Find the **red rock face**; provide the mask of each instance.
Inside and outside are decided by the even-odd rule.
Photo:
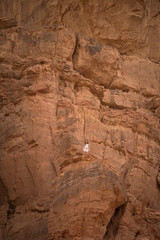
[[[67,171],[62,175],[56,178],[53,184],[52,201],[48,220],[49,232],[49,239],[102,239],[106,231],[106,224],[108,224],[116,209],[125,203],[125,193],[121,186],[115,173],[108,169],[105,164],[94,161],[91,162],[91,158],[86,158],[78,163],[72,169]]]
[[[52,240],[151,240],[159,240],[160,236],[160,136],[160,83],[159,14],[160,4],[158,0],[138,1],[68,1],[2,1],[0,3],[0,153],[0,239],[5,240],[13,239]],[[87,139],[89,143],[90,149],[89,153],[82,152]]]

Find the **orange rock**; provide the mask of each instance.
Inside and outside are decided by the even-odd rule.
[[[80,237],[84,238],[88,237],[98,239],[102,239],[105,233],[106,229],[106,225],[110,220],[116,208],[124,204],[126,200],[125,194],[120,184],[119,184],[117,176],[104,165],[102,167],[101,164],[95,161],[79,165],[79,167],[75,169],[73,167],[71,171],[66,171],[64,175],[59,177],[55,180],[53,184],[53,188],[51,206],[51,211],[49,215],[49,238],[60,239],[63,237],[63,233],[67,231],[68,235],[67,238],[73,238]]]
[[[63,240],[101,240],[109,239],[122,240],[145,239],[159,240],[160,228],[159,162],[160,156],[160,80],[160,67],[159,0],[139,1],[120,0],[101,1],[97,0],[87,1],[76,0],[48,1],[39,0],[35,1],[25,0],[21,1],[1,0],[0,5],[0,134],[0,239]],[[84,154],[83,150],[85,139],[89,141],[90,149],[89,154]]]

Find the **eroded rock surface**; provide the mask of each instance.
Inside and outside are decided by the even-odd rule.
[[[11,239],[54,240],[66,239],[83,240],[158,240],[160,235],[160,182],[159,178],[160,154],[160,83],[159,14],[160,4],[158,0],[134,1],[70,1],[20,1],[0,1],[0,10],[0,133],[0,239],[5,240]],[[90,142],[90,154],[84,154],[82,150],[86,139]]]
[[[90,159],[84,159],[85,161],[83,164],[82,160],[79,164],[75,164],[75,167],[56,178],[53,184],[52,201],[48,221],[49,225],[49,239],[85,239],[102,239],[106,231],[106,226],[109,222],[116,209],[122,205],[126,202],[126,198],[125,193],[121,186],[115,173],[114,173],[105,166],[98,162],[94,161],[90,162]]]

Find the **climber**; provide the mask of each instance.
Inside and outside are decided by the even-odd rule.
[[[91,150],[90,149],[87,139],[85,142],[85,145],[83,149],[84,152],[87,153]]]

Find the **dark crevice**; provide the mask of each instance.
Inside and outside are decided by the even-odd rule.
[[[7,213],[7,219],[8,219],[12,218],[15,212],[16,207],[13,202],[9,201],[9,207]]]
[[[157,182],[156,180],[157,186],[158,191],[160,191],[160,186],[159,177],[160,173],[159,171],[156,178]]]
[[[72,56],[73,70],[74,68],[74,61],[75,55],[77,51],[77,48],[79,40],[78,35],[74,36],[76,37],[75,46]]]
[[[1,178],[0,176],[0,206],[7,202],[8,200],[8,192],[6,187]]]
[[[10,28],[15,27],[17,26],[17,22],[16,18],[9,18],[5,17],[7,18],[0,18],[0,29],[6,29]]]
[[[159,14],[160,16],[160,11],[152,17],[153,18],[157,18],[158,16]]]
[[[46,213],[49,212],[49,209],[32,209],[32,212],[42,213]]]
[[[118,232],[119,224],[122,217],[123,216],[126,205],[126,203],[116,209],[114,214],[111,219],[107,227],[106,232],[103,238],[103,240],[114,240]]]
[[[135,238],[134,239],[136,240],[137,238],[140,234],[140,232],[138,230],[135,234]]]

